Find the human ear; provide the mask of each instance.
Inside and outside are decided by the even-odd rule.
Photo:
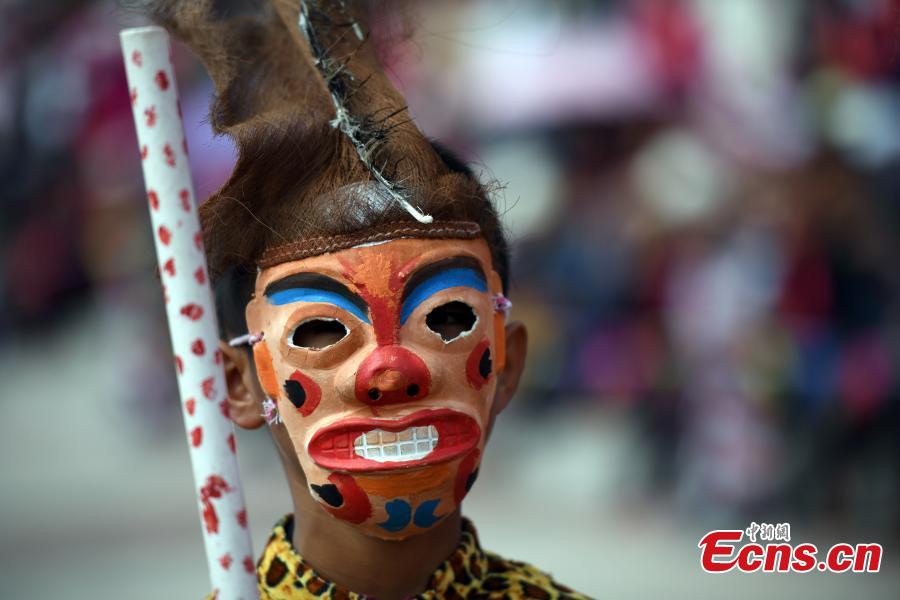
[[[235,424],[246,429],[257,429],[266,422],[263,416],[262,403],[263,393],[260,387],[253,365],[252,355],[244,349],[232,347],[220,340],[219,347],[222,353],[225,377],[228,395],[227,399],[230,417]]]
[[[518,321],[512,321],[505,326],[505,364],[503,370],[497,374],[497,385],[492,412],[492,418],[498,414],[507,407],[518,387],[525,363],[527,354],[527,331],[525,325]]]

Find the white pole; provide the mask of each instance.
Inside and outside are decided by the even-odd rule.
[[[171,59],[169,38],[164,28],[144,27],[123,30],[120,35],[144,175],[159,267],[195,484],[197,492],[210,579],[219,600],[258,599],[258,587],[235,448],[233,425],[227,415],[226,392],[213,299],[203,250],[178,96]]]

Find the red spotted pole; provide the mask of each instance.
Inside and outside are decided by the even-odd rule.
[[[158,26],[123,30],[120,35],[147,194],[160,274],[166,298],[166,308],[184,419],[212,588],[217,589],[219,600],[258,599],[258,589],[255,573],[243,568],[231,568],[232,562],[252,565],[252,549],[234,445],[233,426],[222,407],[226,391],[223,371],[217,352],[218,332],[196,207],[191,200],[194,196],[167,33]]]

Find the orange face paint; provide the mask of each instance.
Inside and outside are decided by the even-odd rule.
[[[356,478],[361,489],[369,494],[383,498],[392,498],[420,493],[425,493],[438,487],[448,481],[452,475],[448,462],[427,469],[391,474],[387,476],[382,475],[376,476],[360,476]]]
[[[276,377],[274,368],[268,348],[264,341],[253,346],[253,355],[257,373],[261,386],[266,395],[273,399],[277,398],[279,387]]]
[[[493,319],[495,339],[495,365],[494,369],[495,373],[501,373],[505,367],[506,351],[505,327],[506,321],[504,314],[500,313],[495,313]]]
[[[490,251],[485,240],[399,239],[380,244],[349,249],[269,267],[258,274],[254,298],[246,308],[249,331],[265,333],[265,341],[254,346],[254,357],[263,390],[277,401],[281,419],[314,498],[331,514],[378,538],[398,539],[424,531],[457,510],[464,491],[474,478],[486,440],[498,370],[503,367],[504,319],[495,312],[493,295],[501,292],[499,276],[493,270]],[[337,332],[315,347],[304,346],[304,335],[295,335],[311,322],[317,331]]]

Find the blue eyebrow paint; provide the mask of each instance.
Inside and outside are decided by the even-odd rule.
[[[361,308],[343,296],[337,293],[325,290],[310,288],[289,288],[272,293],[267,295],[268,302],[273,305],[282,305],[297,302],[319,302],[328,303],[338,307],[352,314],[365,323],[370,323],[368,316]]]
[[[433,295],[445,289],[456,287],[466,287],[474,289],[480,292],[487,292],[487,286],[484,276],[473,268],[464,267],[446,269],[425,280],[416,286],[409,294],[404,301],[401,309],[400,318],[401,325],[404,324],[417,307]]]

